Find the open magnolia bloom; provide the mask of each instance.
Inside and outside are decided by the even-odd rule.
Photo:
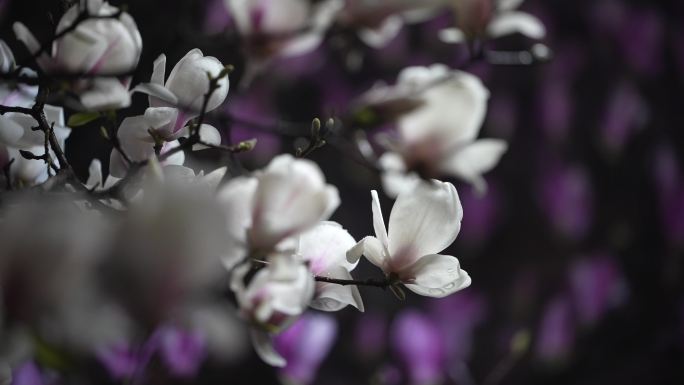
[[[45,72],[62,72],[89,75],[122,75],[118,78],[99,78],[75,81],[72,85],[73,91],[80,95],[80,106],[88,110],[102,110],[126,107],[131,103],[128,89],[131,77],[126,74],[136,68],[142,49],[142,40],[135,22],[128,13],[123,12],[116,18],[89,19],[80,23],[74,31],[68,33],[53,43],[51,55],[44,53],[37,58],[38,63]],[[32,54],[39,52],[41,45],[25,25],[17,21],[14,25],[14,31],[18,39],[22,41]],[[85,5],[89,14],[103,17],[117,14],[119,9],[102,0],[88,0]],[[78,3],[69,9],[60,20],[57,26],[57,34],[70,27],[84,11]]]
[[[412,93],[421,104],[400,116],[397,126],[398,137],[379,137],[389,150],[380,159],[380,165],[383,170],[383,187],[388,195],[397,196],[400,192],[410,190],[417,181],[446,175],[455,176],[473,184],[481,192],[487,187],[482,174],[493,168],[508,147],[502,139],[476,139],[485,116],[489,92],[478,78],[466,72],[451,70],[441,64],[428,67],[408,67],[399,74],[397,85],[385,90],[386,94],[406,97]]]
[[[531,14],[516,10],[524,0],[451,0],[452,6],[456,15],[457,27],[444,29],[440,33],[440,39],[445,42],[452,43],[458,43],[480,39],[495,38],[515,33],[519,33],[533,39],[542,39],[546,33],[545,28],[541,21]]]
[[[357,243],[354,239],[339,223],[324,221],[302,234],[299,238],[296,254],[309,263],[309,269],[313,275],[331,278],[351,280],[350,272],[356,267],[357,263],[349,263],[346,258],[346,252]],[[313,308],[324,311],[338,311],[348,305],[352,305],[361,311],[365,310],[357,285],[340,285],[322,282],[316,282],[315,297],[311,304]]]
[[[275,350],[270,335],[278,333],[291,325],[297,317],[305,311],[314,294],[314,279],[306,265],[295,256],[286,254],[273,254],[268,259],[268,264],[257,272],[249,282],[245,282],[252,267],[251,263],[246,263],[235,268],[231,280],[231,289],[235,292],[242,316],[252,323],[251,337],[256,350],[260,357],[270,365],[282,367],[287,363]]]
[[[145,161],[155,154],[155,142],[149,132],[166,125],[174,114],[159,114],[155,113],[158,109],[152,108],[148,108],[145,115],[126,118],[122,121],[117,134],[120,143],[123,150],[133,162]],[[123,156],[117,149],[113,149],[110,156],[110,175],[119,178],[125,177],[129,166]],[[170,164],[182,165],[186,159],[183,151],[179,151],[165,159],[162,165],[172,165]],[[180,145],[178,140],[168,142],[164,142],[161,148],[160,155]]]
[[[459,260],[452,256],[438,254],[454,241],[459,232],[463,213],[460,201],[455,188],[452,184],[434,180],[428,183],[418,183],[412,191],[400,194],[395,203],[390,215],[388,232],[385,227],[377,193],[374,189],[372,195],[373,224],[376,236],[368,236],[363,239],[347,253],[349,263],[356,263],[362,255],[383,271],[392,283],[400,282],[416,294],[432,297],[445,297],[469,286],[472,280],[465,270],[461,270]]]
[[[230,268],[246,257],[263,258],[274,251],[282,249],[291,239],[329,217],[339,204],[338,190],[333,186],[325,183],[324,175],[318,166],[310,160],[296,159],[290,155],[284,154],[274,158],[265,169],[255,173],[254,176],[233,178],[218,191],[218,199],[224,209],[229,222],[228,239],[235,244],[230,253],[225,256],[224,261],[226,267]],[[288,250],[293,251],[292,245],[287,245]]]
[[[210,86],[209,76],[216,77],[225,69],[224,65],[214,57],[204,56],[200,49],[192,49],[173,68],[167,80],[165,82],[166,57],[163,53],[155,60],[153,72],[150,83],[142,83],[135,87],[133,91],[148,94],[150,107],[145,115],[155,115],[164,122],[153,128],[156,135],[161,138],[168,141],[174,140],[185,133],[184,127],[192,119],[199,116]],[[227,76],[223,76],[218,82],[218,88],[214,90],[208,100],[205,112],[209,112],[220,106],[226,99],[229,89],[229,81]],[[205,131],[205,135],[214,138],[218,135],[220,145],[220,135],[214,127],[208,125],[204,125],[200,128]]]

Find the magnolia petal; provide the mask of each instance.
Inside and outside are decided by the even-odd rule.
[[[232,179],[222,187],[217,193],[217,198],[223,209],[226,216],[228,233],[229,238],[246,245],[246,233],[247,229],[252,223],[252,209],[254,198],[258,183],[257,179],[252,177],[237,177]]]
[[[372,236],[366,236],[346,253],[348,263],[356,263],[362,255],[372,263],[384,271],[387,269],[388,261],[388,257],[386,251],[386,249],[380,240]]]
[[[169,90],[163,86],[158,84],[152,83],[142,83],[139,84],[131,90],[131,93],[138,92],[143,93],[155,98],[159,99],[163,101],[174,105],[178,103],[178,98]]]
[[[314,298],[310,305],[312,308],[323,311],[328,311],[332,312],[340,310],[348,305],[356,307],[359,311],[364,312],[364,306],[357,285],[349,285],[345,286],[336,284],[329,283],[317,282],[316,287],[316,293]],[[353,279],[349,272],[343,267],[339,266],[329,270],[328,274],[323,275],[331,278],[349,280]]]
[[[497,7],[498,11],[511,11],[516,9],[520,7],[524,0],[497,0]]]
[[[430,182],[417,184],[413,191],[399,195],[392,210],[389,221],[389,242],[388,249],[396,268],[411,264],[421,255],[434,254],[443,250],[454,241],[460,230],[463,212],[459,198],[455,188],[452,184],[434,180]]]
[[[446,28],[441,30],[440,30],[438,34],[438,38],[444,43],[457,44],[465,42],[467,39],[465,33],[461,30],[457,28]]]
[[[150,84],[155,84],[163,86],[164,85],[166,64],[166,58],[165,54],[160,54],[158,58],[154,61],[153,66],[153,72],[150,80]]]
[[[385,249],[388,248],[388,234],[385,225],[380,204],[378,195],[376,190],[371,190],[372,199],[372,203],[373,225],[376,237],[381,243]]]
[[[270,334],[263,331],[252,328],[250,332],[251,339],[256,352],[263,361],[272,366],[279,367],[283,367],[286,365],[286,361],[275,349]]]
[[[221,135],[217,128],[208,124],[201,124],[199,131],[199,135],[202,142],[211,145],[221,145],[222,140]],[[192,148],[193,152],[194,151],[211,148],[203,144],[195,144]]]
[[[102,173],[102,167],[101,163],[99,159],[93,159],[90,164],[88,170],[89,173],[87,181],[85,185],[88,189],[96,189],[102,187],[103,176]]]
[[[98,78],[92,82],[92,87],[80,94],[80,101],[85,111],[99,111],[117,109],[128,107],[131,102],[131,95],[128,90],[127,86],[124,85],[117,79]]]
[[[361,29],[358,33],[359,37],[364,43],[373,48],[379,49],[385,46],[398,35],[404,24],[402,17],[394,15],[386,18],[378,28],[373,29],[367,28]]]
[[[38,52],[40,48],[40,45],[34,35],[30,31],[23,23],[19,22],[15,22],[13,25],[13,30],[18,40],[22,42],[27,48],[32,55]]]
[[[0,115],[0,142],[7,145],[15,145],[20,141],[23,136],[25,131],[23,126],[18,123],[14,120],[4,115]]]
[[[528,13],[515,11],[516,12],[506,12],[496,16],[489,24],[487,30],[488,34],[492,37],[498,37],[508,35],[515,33],[519,33],[533,39],[541,39],[545,36],[546,32],[544,25],[538,18]]]
[[[452,256],[436,254],[423,256],[414,264],[400,273],[401,279],[406,281],[405,286],[410,290],[420,295],[438,298],[444,297],[470,286],[471,282],[471,278],[466,271],[461,269],[458,259]]]
[[[325,222],[321,222],[311,229],[303,233],[299,238],[299,243],[297,249],[297,254],[301,256],[304,260],[309,262],[309,267],[313,274],[318,275],[323,275],[327,274],[333,270],[341,267],[348,271],[355,269],[356,264],[348,263],[346,256],[347,251],[355,246],[356,242],[352,236],[337,222]]]
[[[339,206],[341,202],[338,189],[334,186],[330,185],[326,187],[327,205],[325,212],[321,219],[326,219],[330,218],[335,211]]]
[[[322,171],[316,164],[308,160],[296,159],[289,155],[280,155],[272,160],[268,167],[257,177],[259,181],[259,187],[256,194],[254,208],[254,223],[252,228],[251,240],[255,246],[270,249],[283,239],[309,228],[324,218],[330,208],[329,195]]]
[[[481,175],[492,169],[499,161],[501,157],[507,150],[507,145],[505,141],[496,139],[482,139],[474,142],[461,149],[457,150],[452,156],[443,161],[439,168],[443,173],[457,176],[475,185],[478,190],[482,191],[486,186]]]
[[[223,179],[229,169],[225,166],[213,171],[202,177],[202,183],[206,184],[210,189],[215,190]]]

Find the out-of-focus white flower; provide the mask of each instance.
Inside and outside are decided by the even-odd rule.
[[[72,310],[83,309],[85,303],[97,302],[103,308],[94,278],[95,267],[102,255],[111,230],[108,224],[92,213],[79,210],[72,202],[47,196],[34,196],[27,194],[20,201],[10,202],[3,212],[0,228],[0,299],[2,303],[2,317],[16,327],[20,325],[30,329],[33,335],[55,346],[84,349],[100,340],[99,328],[91,327],[87,332],[73,333],[75,323],[83,325],[84,313],[88,313],[87,319],[91,321],[96,317],[93,308],[80,313],[78,317],[72,317]],[[3,348],[11,343],[3,337]]]
[[[524,0],[452,0],[452,4],[457,20],[457,27],[444,29],[440,33],[440,39],[445,42],[452,43],[458,43],[479,38],[495,38],[515,33],[520,33],[533,39],[542,39],[545,35],[545,27],[539,19],[528,13],[516,10]]]
[[[167,136],[178,133],[188,121],[199,115],[206,95],[209,91],[210,83],[209,76],[216,77],[226,68],[216,57],[204,56],[200,49],[192,49],[175,65],[165,82],[166,57],[163,53],[155,60],[153,72],[150,83],[142,83],[132,90],[150,95],[149,102],[151,107],[168,107],[166,114],[174,115],[170,110],[175,110],[175,117],[168,123],[171,127],[165,128]],[[218,87],[209,98],[207,105],[207,112],[214,110],[223,103],[227,96],[229,89],[229,81],[227,76],[223,76],[218,82]]]
[[[296,159],[289,155],[281,155],[274,158],[266,168],[250,177],[241,177],[233,178],[218,191],[218,199],[225,211],[229,224],[228,239],[235,245],[225,259],[226,266],[230,267],[250,254],[261,257],[273,252],[281,241],[294,237],[330,216],[339,204],[338,190],[333,186],[326,184],[323,173],[316,164],[308,160]]]
[[[118,17],[91,19],[81,22],[75,29],[53,43],[51,54],[43,53],[38,58],[38,63],[45,72],[62,72],[91,75],[103,74],[107,75],[124,74],[136,68],[142,49],[142,40],[135,22],[128,13],[122,12]],[[106,78],[75,82],[74,90],[81,95],[81,103],[84,108],[90,110],[100,110],[127,107],[130,103],[130,96],[127,92],[131,76],[123,76],[119,78]],[[31,53],[38,53],[40,44],[27,27],[20,22],[16,22],[13,27],[17,38],[23,42]],[[116,15],[119,9],[102,0],[88,0],[86,6],[89,14],[102,17]],[[71,7],[58,22],[56,33],[63,31],[73,25],[83,11],[78,4]]]
[[[426,179],[446,175],[452,175],[468,181],[481,191],[487,187],[481,175],[493,168],[508,147],[502,139],[476,139],[485,116],[489,92],[477,77],[461,71],[453,71],[442,65],[434,65],[430,67],[408,67],[400,73],[397,85],[380,90],[376,88],[371,92],[376,95],[382,94],[384,99],[399,99],[413,95],[419,97],[420,105],[399,117],[397,138],[384,137],[384,144],[390,150],[380,158],[380,166],[384,169],[383,184],[388,195],[397,196],[400,192],[408,190],[419,180],[419,175]]]
[[[158,128],[167,125],[171,120],[175,114],[173,113],[157,113],[159,108],[148,108],[145,115],[126,118],[122,121],[117,134],[122,148],[131,161],[136,162],[143,161],[148,159],[155,154],[154,147],[155,143],[153,138],[150,134],[150,130],[154,131]],[[117,149],[113,149],[110,156],[110,174],[115,177],[121,178],[125,177],[128,167],[126,160]],[[179,151],[164,160],[163,165],[182,165],[186,159],[183,151]],[[181,144],[176,140],[167,142],[163,142],[160,154],[163,154]],[[176,109],[169,109],[168,112],[172,112]]]
[[[309,269],[313,275],[331,278],[351,280],[350,272],[356,267],[356,263],[349,263],[346,258],[346,252],[357,244],[353,237],[337,223],[325,221],[320,223],[310,230],[303,233],[299,238],[296,254],[309,263]],[[361,311],[365,310],[357,286],[351,285],[346,286],[322,282],[317,282],[314,299],[311,304],[313,308],[325,311],[337,311],[348,305],[352,305]]]
[[[419,22],[425,20],[447,4],[447,0],[345,0],[345,6],[339,13],[337,19],[342,25],[355,28],[360,39],[369,46],[375,48],[382,48],[396,37],[405,23]]]
[[[469,286],[472,281],[466,271],[461,269],[458,259],[452,256],[438,254],[454,241],[460,229],[463,212],[456,189],[449,183],[434,181],[417,184],[413,190],[399,195],[390,214],[389,225],[389,234],[385,227],[377,192],[372,190],[372,199],[373,223],[376,235],[366,237],[347,253],[349,263],[356,263],[362,254],[372,263],[383,270],[390,280],[401,282],[409,289],[417,294],[432,297],[444,297]]]
[[[245,43],[244,47],[251,63],[247,68],[249,72],[246,76],[249,80],[274,57],[291,57],[305,54],[317,48],[323,40],[326,31],[332,23],[336,14],[343,6],[343,0],[324,0],[313,3],[307,0],[224,0],[226,7],[232,16],[239,34],[243,36]]]
[[[221,257],[227,245],[225,241],[226,221],[210,190],[201,185],[174,182],[170,179],[160,183],[149,180],[144,189],[144,194],[141,199],[133,201],[112,247],[111,256],[104,262],[105,282],[107,287],[124,306],[132,318],[149,328],[159,325],[177,315],[180,310],[206,299],[219,283],[225,272],[222,268]],[[123,280],[127,285],[120,285]]]
[[[235,292],[242,316],[251,322],[254,326],[251,332],[253,343],[257,352],[263,360],[271,365],[280,367],[285,365],[285,360],[274,350],[270,335],[280,332],[290,325],[308,306],[314,294],[314,279],[306,265],[294,256],[285,254],[277,254],[270,257],[267,265],[256,273],[247,284],[245,280],[252,267],[250,263],[243,264],[235,268],[231,281],[231,289]]]

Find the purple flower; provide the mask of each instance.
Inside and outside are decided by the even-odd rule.
[[[195,375],[204,361],[207,353],[206,346],[206,342],[203,334],[197,331],[188,331],[173,327],[165,327],[160,330],[159,339],[159,352],[163,362],[172,374],[177,377],[189,378]]]
[[[547,214],[549,219],[558,232],[571,239],[578,240],[585,236],[591,225],[592,219],[593,197],[589,178],[583,168],[563,166],[559,164],[551,164],[546,170],[542,178],[541,191],[541,207]]]
[[[569,274],[570,286],[576,313],[580,322],[586,325],[594,324],[611,308],[624,301],[625,285],[620,268],[612,257],[605,255],[598,255],[591,258],[584,258],[577,261],[572,265]]]
[[[558,361],[564,359],[571,351],[575,336],[575,326],[572,317],[572,307],[570,301],[566,296],[560,295],[549,302],[546,307],[539,327],[536,345],[536,355],[543,360],[548,361]]]
[[[286,366],[281,369],[281,374],[290,380],[302,385],[312,384],[319,367],[329,352],[336,338],[338,326],[334,318],[328,315],[317,313],[308,313],[303,316],[289,328],[275,338],[275,348],[287,362]]]
[[[490,183],[486,194],[478,194],[474,188],[464,188],[460,190],[460,198],[463,206],[467,208],[464,213],[460,236],[465,241],[478,244],[488,239],[490,235],[497,225],[499,217],[499,205],[500,197],[494,184]]]
[[[100,349],[95,353],[98,360],[108,372],[112,379],[117,380],[121,380],[133,377],[137,368],[139,367],[140,361],[139,352],[132,345],[125,342],[120,342],[109,347]]]
[[[438,328],[427,315],[413,309],[402,311],[396,318],[392,326],[391,339],[394,350],[407,369],[410,384],[432,384],[440,382],[446,371],[446,354],[444,342],[444,337]]]
[[[49,385],[57,383],[54,373],[44,373],[34,361],[27,361],[14,370],[12,374],[12,385]]]
[[[359,318],[355,332],[355,344],[359,353],[368,358],[377,357],[382,354],[386,346],[387,334],[387,320],[381,313],[373,312],[368,312]]]
[[[458,293],[439,301],[434,301],[430,303],[430,311],[436,324],[440,331],[443,338],[442,339],[448,359],[449,365],[454,365],[458,362],[465,361],[469,358],[472,346],[475,328],[481,323],[484,318],[486,310],[486,304],[481,296],[470,291]]]
[[[602,141],[609,151],[613,153],[619,153],[635,130],[642,127],[648,118],[648,114],[647,107],[642,98],[638,90],[634,85],[628,82],[623,82],[617,86],[609,100],[601,126],[602,137]]]

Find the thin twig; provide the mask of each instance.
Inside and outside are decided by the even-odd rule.
[[[315,280],[318,282],[330,283],[345,286],[351,285],[362,286],[378,287],[383,289],[388,288],[391,284],[390,280],[386,279],[375,279],[371,278],[363,280],[353,280],[339,279],[327,277],[319,276],[315,276]]]

